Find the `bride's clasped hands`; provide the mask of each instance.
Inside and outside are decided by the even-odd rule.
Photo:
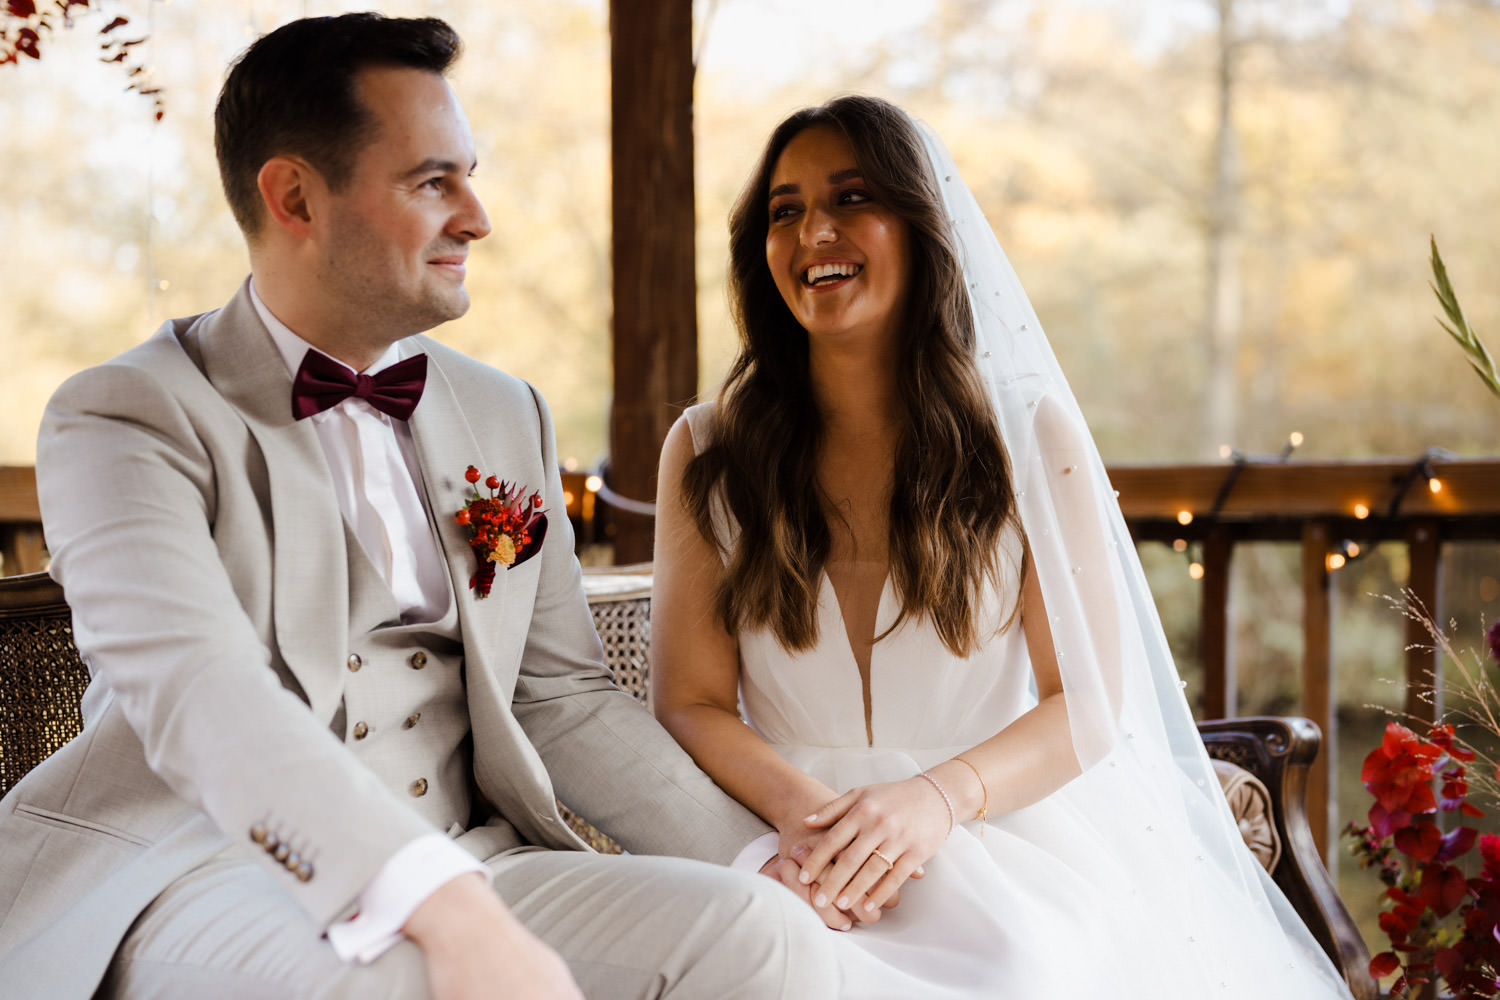
[[[952,831],[954,817],[947,792],[929,776],[921,774],[906,780],[855,787],[801,820],[806,830],[822,832],[811,849],[799,844],[790,854],[801,866],[799,882],[817,887],[812,900],[820,908],[829,902],[867,923],[877,919],[882,908],[897,902],[899,889],[910,878],[922,878],[923,866],[939,849]]]

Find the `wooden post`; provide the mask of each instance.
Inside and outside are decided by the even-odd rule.
[[[612,114],[613,398],[610,419],[610,468],[607,486],[627,498],[648,502],[654,498],[656,471],[661,445],[681,406],[691,401],[698,390],[692,111],[692,0],[610,0]],[[644,562],[652,557],[653,518],[617,509],[612,512],[616,563]]]
[[[1329,548],[1330,530],[1326,520],[1310,520],[1304,524],[1302,532],[1301,569],[1304,644],[1302,713],[1316,723],[1323,733],[1322,752],[1313,763],[1308,776],[1307,813],[1314,840],[1330,871],[1335,871],[1336,860],[1329,848],[1329,833],[1336,797],[1331,794],[1336,768],[1337,746],[1331,630],[1333,607],[1329,573],[1326,562]]]
[[[34,467],[0,466],[0,576],[40,571],[43,567],[45,550],[41,528],[41,520]]]
[[[1432,637],[1421,623],[1408,618],[1406,624],[1406,692],[1404,709],[1408,716],[1429,723],[1435,722],[1441,713],[1442,656]],[[1410,568],[1406,588],[1441,628],[1442,622],[1439,584],[1440,576],[1440,534],[1436,520],[1422,519],[1413,521],[1407,526],[1406,535]]]
[[[1204,718],[1230,718],[1237,714],[1237,681],[1234,659],[1233,639],[1230,630],[1230,576],[1233,547],[1233,538],[1228,528],[1217,523],[1210,530],[1203,543],[1203,568],[1200,613],[1200,653],[1204,674]]]

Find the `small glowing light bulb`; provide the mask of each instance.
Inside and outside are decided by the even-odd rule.
[[[585,488],[590,492],[596,493],[602,488],[603,484],[602,478],[597,475],[589,475],[585,481]]]
[[[1332,571],[1342,568],[1345,564],[1346,560],[1343,554],[1337,553],[1330,553],[1325,558],[1325,565],[1327,570]]]
[[[1199,580],[1203,578],[1205,571],[1203,565],[1197,562],[1194,562],[1189,565],[1189,576],[1194,580]]]
[[[1192,523],[1194,515],[1189,510],[1180,510],[1177,514],[1177,519],[1180,524],[1185,526]]]
[[[1440,493],[1443,488],[1443,484],[1440,478],[1434,477],[1428,481],[1428,487],[1431,493],[1436,494]]]
[[[1369,507],[1363,503],[1356,503],[1353,509],[1355,518],[1363,520],[1367,518],[1370,512]]]

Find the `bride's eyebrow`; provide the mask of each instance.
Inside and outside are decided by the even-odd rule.
[[[857,166],[834,172],[827,179],[827,184],[836,185],[855,178],[862,178],[862,172]],[[784,195],[797,193],[801,190],[797,184],[785,183],[772,188],[768,193],[768,200]]]

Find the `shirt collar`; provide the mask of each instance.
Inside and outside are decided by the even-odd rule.
[[[319,350],[297,334],[275,317],[259,296],[252,276],[249,280],[250,299],[258,315],[269,333],[289,372],[294,375],[298,371],[307,350]],[[401,360],[402,356],[398,342],[389,347],[364,373],[372,375]]]

